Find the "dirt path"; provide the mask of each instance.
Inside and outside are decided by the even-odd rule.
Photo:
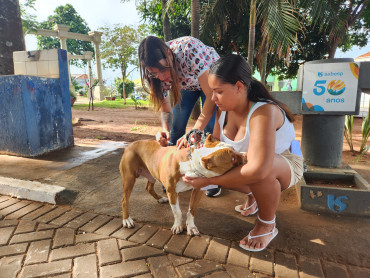
[[[146,139],[154,139],[155,134],[161,129],[159,114],[147,109],[134,110],[134,108],[118,109],[94,108],[94,111],[86,111],[86,109],[74,109],[73,107],[72,112],[74,119],[79,119],[79,123],[74,125],[74,137],[79,140],[106,140],[132,142],[137,140]],[[356,161],[358,154],[350,152],[347,142],[343,138],[343,147],[342,162],[343,166],[347,164],[355,170],[370,183],[370,163],[369,154],[365,155],[357,162]],[[354,122],[353,139],[354,149],[359,151],[362,136],[361,131],[362,118],[355,118]],[[301,141],[302,131],[302,116],[297,116],[294,124],[296,132],[296,139]],[[189,131],[194,124],[192,119],[188,125]]]

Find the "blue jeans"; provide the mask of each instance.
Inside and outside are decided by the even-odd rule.
[[[176,145],[177,140],[183,136],[186,132],[186,127],[190,116],[194,106],[197,100],[201,97],[202,105],[204,104],[206,97],[203,91],[193,91],[181,90],[181,95],[180,106],[178,103],[173,109],[173,121],[170,134],[170,145]],[[210,120],[207,125],[203,131],[212,133],[214,125],[216,112],[216,108]]]

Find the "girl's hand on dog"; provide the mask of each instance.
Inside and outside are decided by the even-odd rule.
[[[181,150],[180,149],[188,147],[188,143],[186,139],[186,136],[185,135],[183,136],[177,140],[177,145],[176,143],[177,149],[177,150]]]
[[[186,182],[193,186],[195,188],[199,189],[208,185],[212,184],[214,184],[210,182],[208,178],[201,178],[197,177],[195,178],[184,176],[182,178],[184,182]]]
[[[168,146],[168,142],[170,139],[170,134],[171,133],[167,132],[161,131],[163,132],[158,132],[156,135],[156,140],[162,147],[166,147]]]

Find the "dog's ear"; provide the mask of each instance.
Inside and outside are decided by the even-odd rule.
[[[219,143],[219,141],[214,138],[212,134],[209,134],[206,139],[204,145],[204,147],[211,148],[217,146]]]
[[[214,141],[214,139],[212,135],[213,134],[209,134],[206,139],[206,143],[208,141],[210,143]]]

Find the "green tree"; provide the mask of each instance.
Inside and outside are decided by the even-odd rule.
[[[296,39],[296,34],[300,26],[294,10],[293,1],[281,0],[241,1],[233,0],[214,0],[203,4],[203,10],[201,26],[201,36],[202,40],[206,40],[210,33],[212,40],[220,54],[234,51],[245,57],[248,57],[248,63],[253,67],[256,55],[264,58],[258,64],[260,73],[263,70],[267,73],[263,76],[267,76],[268,70],[264,70],[265,69],[268,63],[262,61],[269,61],[267,54],[271,56],[285,57],[289,55],[291,45],[295,43]],[[249,29],[249,33],[244,31]],[[262,77],[263,82],[266,77]],[[255,49],[259,49],[258,53]]]
[[[62,24],[70,26],[69,31],[74,33],[87,34],[90,30],[86,22],[77,12],[71,4],[67,4],[64,6],[58,6],[54,11],[54,15],[49,16],[47,20],[39,24],[38,28],[43,29],[52,29],[55,24]],[[93,46],[91,42],[71,39],[67,39],[67,48],[70,53],[77,55],[82,55],[86,51],[90,51],[94,52]],[[45,36],[37,36],[38,48],[45,49],[60,48],[60,40],[56,38],[53,38]],[[87,62],[84,60],[71,60],[71,63],[79,67],[84,66]]]
[[[171,1],[168,1],[167,7],[163,10],[166,11],[167,10],[168,19],[170,24],[170,38],[177,38],[183,36],[187,36],[191,34],[191,29],[189,23],[191,19],[191,15],[190,8],[191,10],[190,0],[175,0]],[[146,0],[138,0],[137,3],[137,9],[142,19],[148,22],[149,27],[149,31],[157,36],[165,39],[164,34],[163,17],[162,0],[154,0],[150,1]]]
[[[130,96],[134,91],[135,83],[132,81],[128,79],[125,79],[125,90],[127,97],[131,97]],[[122,78],[115,78],[114,83],[115,90],[118,92],[123,92],[123,85]]]
[[[107,68],[108,67],[114,70],[120,70],[121,74],[123,80],[125,80],[129,74],[128,69],[128,65],[133,65],[137,66],[137,47],[139,43],[147,34],[147,28],[145,25],[141,25],[136,28],[129,26],[124,26],[117,24],[112,27],[103,27],[99,29],[103,32],[101,47],[101,56],[104,60],[104,67]],[[125,105],[126,103],[126,96],[125,87],[123,87],[121,92],[121,96],[124,100]]]
[[[24,34],[27,34],[33,31],[36,31],[39,24],[36,19],[36,15],[29,12],[31,11],[28,10],[32,10],[36,11],[34,6],[36,1],[37,0],[28,0],[22,5],[20,5],[21,14],[23,31]]]
[[[304,9],[304,12],[312,19],[311,23],[320,25],[321,33],[327,35],[328,58],[334,58],[337,48],[341,46],[348,49],[353,44],[363,44],[365,40],[367,41],[369,29],[369,10],[368,8],[369,0],[335,0],[301,0],[299,3],[300,7]],[[365,17],[360,16],[365,11]]]

